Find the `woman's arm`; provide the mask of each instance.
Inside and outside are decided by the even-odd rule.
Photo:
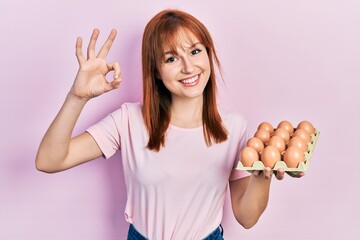
[[[76,45],[76,54],[80,67],[72,87],[71,88],[62,107],[45,134],[40,144],[36,158],[36,168],[41,171],[51,173],[68,169],[96,158],[102,155],[102,152],[92,137],[86,132],[72,139],[73,130],[80,114],[85,105],[90,99],[119,87],[121,81],[120,77],[120,67],[118,63],[106,63],[105,59],[116,36],[116,31],[112,30],[108,38],[97,55],[95,55],[95,46],[99,34],[99,30],[95,29],[92,34],[87,51],[87,60],[82,53],[82,39],[78,37]],[[110,71],[114,71],[114,79],[110,83],[106,79],[106,74]]]
[[[270,168],[266,168],[262,171],[254,171],[250,177],[246,177],[238,180],[232,181],[229,182],[230,187],[231,199],[233,212],[236,219],[244,228],[248,229],[255,225],[262,214],[266,208],[268,202],[269,196],[270,187],[272,176],[272,171]],[[275,176],[278,180],[282,180],[284,177],[284,169],[278,169]],[[301,172],[297,174],[289,174],[290,176],[295,177],[301,177],[305,174]]]

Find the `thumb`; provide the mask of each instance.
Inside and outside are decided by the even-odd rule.
[[[119,77],[110,82],[107,82],[104,88],[104,92],[108,92],[115,89],[119,88],[120,84],[122,81],[123,80]]]

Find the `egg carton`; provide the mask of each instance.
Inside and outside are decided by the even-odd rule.
[[[311,135],[311,140],[308,144],[308,150],[305,154],[305,160],[304,162],[300,162],[296,168],[289,168],[283,160],[277,162],[272,170],[276,171],[277,170],[281,168],[288,172],[304,172],[308,169],[310,162],[311,157],[313,153],[315,146],[319,137],[320,133],[319,131],[315,130],[315,133]],[[240,160],[238,163],[236,169],[239,170],[245,170],[251,172],[255,170],[263,170],[265,167],[261,160],[255,161],[251,167],[244,167]],[[283,154],[282,157],[283,159]]]

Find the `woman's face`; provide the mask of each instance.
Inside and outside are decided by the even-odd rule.
[[[169,47],[165,47],[163,57],[158,70],[159,74],[158,78],[162,80],[166,88],[171,92],[172,100],[181,99],[202,98],[203,91],[209,79],[211,69],[208,55],[205,46],[192,34],[179,32],[177,42],[179,43],[176,48],[176,52],[171,51]]]

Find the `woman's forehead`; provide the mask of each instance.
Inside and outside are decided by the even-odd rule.
[[[182,49],[184,50],[192,47],[197,43],[201,43],[200,39],[197,38],[191,31],[185,30],[178,30],[174,35],[169,37],[164,43],[164,52],[175,51],[177,51],[177,49]]]

